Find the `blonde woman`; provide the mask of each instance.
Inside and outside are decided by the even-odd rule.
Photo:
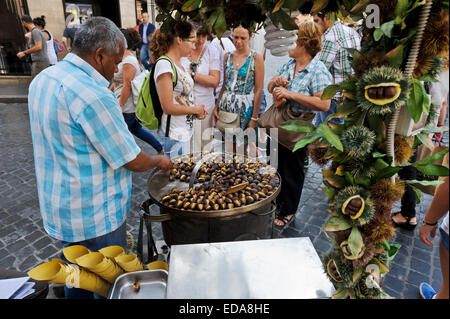
[[[273,94],[275,108],[281,106],[284,102],[288,103],[291,110],[294,114],[309,114],[312,120],[316,112],[327,111],[330,106],[330,100],[321,100],[323,90],[332,83],[332,77],[325,65],[315,56],[321,49],[321,32],[319,27],[315,22],[306,21],[299,24],[298,36],[296,47],[289,52],[290,60],[280,68],[278,72],[268,84],[268,91]],[[306,156],[306,147],[294,152],[278,143],[278,171],[282,179],[281,192],[276,201],[279,207],[279,212],[274,222],[276,226],[284,227],[293,221],[300,201],[305,176],[304,169],[304,160]]]

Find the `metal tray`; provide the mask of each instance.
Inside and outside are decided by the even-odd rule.
[[[166,299],[166,294],[168,275],[167,271],[157,269],[159,270],[151,270],[131,272],[120,275],[116,280],[108,295],[108,299]],[[136,293],[132,286],[133,286],[139,279],[140,287]]]

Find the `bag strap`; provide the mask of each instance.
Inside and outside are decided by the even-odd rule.
[[[253,51],[251,54],[251,56],[250,61],[248,67],[246,76],[245,80],[244,91],[244,94],[246,89],[247,83],[247,82],[251,67],[252,63],[253,60],[256,54],[255,55]]]
[[[171,59],[167,56],[160,56],[155,63],[155,66],[157,62],[161,60],[166,60],[170,62],[172,68],[173,74],[173,88],[175,88],[177,84],[178,77],[177,72],[175,65]],[[171,119],[171,115],[167,113],[166,128],[165,133],[165,137],[168,137],[169,135],[170,123]]]

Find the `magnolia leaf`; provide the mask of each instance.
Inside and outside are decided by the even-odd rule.
[[[428,134],[422,133],[422,132],[418,134],[417,133],[416,138],[429,149],[432,150],[434,147],[434,145],[431,139],[432,138],[429,138]]]
[[[424,99],[424,91],[423,86],[419,80],[413,79],[411,85],[411,91],[409,97],[407,101],[407,106],[409,113],[416,124],[419,121],[423,111]]]
[[[372,183],[371,182],[370,178],[363,178],[356,175],[354,178],[355,184],[363,186],[369,189],[370,188]]]
[[[374,165],[376,170],[379,171],[383,170],[384,168],[389,167],[389,163],[388,165],[383,159],[379,158],[378,158],[375,163],[375,165]]]
[[[441,151],[433,155],[421,160],[415,162],[413,165],[419,165],[421,166],[434,163],[435,161],[444,157],[449,151],[448,147],[447,149]]]
[[[224,11],[223,7],[220,7],[217,9],[218,13],[218,14],[216,22],[214,24],[214,29],[218,37],[220,38],[227,29],[227,24],[225,18]]]
[[[425,186],[436,186],[444,183],[444,181],[436,180],[431,181],[427,180],[417,180],[413,179],[415,180],[406,180],[405,182],[408,184],[419,184]]]
[[[282,128],[286,130],[295,132],[300,133],[308,133],[313,132],[315,128],[313,124],[311,122],[300,120],[290,120],[283,122],[280,126],[280,128]]]
[[[384,34],[385,35],[389,38],[391,38],[392,34],[392,30],[394,26],[394,20],[388,22],[386,22],[381,25],[380,28]]]
[[[406,11],[408,7],[408,0],[397,0],[397,4],[395,10],[395,16],[398,17],[402,17],[404,16]]]
[[[333,84],[335,85],[330,85],[324,89],[321,98],[321,100],[329,100],[333,98],[336,94],[338,92],[341,90],[341,86],[338,84]]]
[[[323,187],[322,190],[323,192],[327,197],[329,199],[335,198],[334,197],[336,193],[336,190],[334,188],[330,187]]]
[[[413,165],[415,164],[411,165],[417,169],[417,170],[426,175],[435,176],[449,176],[449,170],[447,167],[440,165],[433,164],[423,165],[425,166],[417,165]]]
[[[327,182],[332,186],[339,189],[344,187],[348,185],[347,184],[345,178],[337,175],[331,175],[333,176],[325,177],[324,177]]]
[[[392,261],[393,259],[399,251],[401,247],[401,245],[399,244],[391,244],[387,250],[388,252],[389,260]]]
[[[429,82],[438,82],[439,80],[429,75],[425,74],[425,75],[420,76],[422,77],[416,78],[420,81]]]
[[[181,9],[184,12],[191,12],[195,10],[200,6],[201,2],[201,0],[189,0],[185,3],[184,3]]]
[[[324,227],[324,231],[333,231],[333,232],[346,230],[352,227],[352,225],[343,217],[331,217],[326,223]]]
[[[417,188],[411,185],[409,185],[413,190],[415,192],[416,198],[416,204],[420,204],[420,202],[422,194],[421,190],[420,190]]]
[[[282,7],[285,1],[286,0],[280,0],[275,6],[273,10],[272,9],[272,13],[274,13],[280,10]]]
[[[355,283],[357,282],[363,273],[364,272],[364,268],[362,267],[355,269],[352,277],[352,282]]]
[[[431,102],[430,99],[430,95],[426,93],[425,88],[423,88],[423,104],[422,111],[427,115],[429,114]]]
[[[366,7],[369,2],[369,0],[360,0],[350,11],[351,14],[356,14],[365,10]]]
[[[349,184],[353,185],[355,184],[355,180],[353,174],[352,176],[350,172],[346,172],[344,173],[345,179]]]
[[[357,227],[353,225],[350,235],[348,239],[348,244],[351,252],[353,256],[357,256],[362,250],[364,247],[363,239],[361,234]]]
[[[345,299],[347,298],[349,294],[348,293],[348,289],[343,287],[339,287],[335,292],[332,297],[332,299]]]
[[[315,135],[309,136],[307,135],[298,142],[296,144],[294,147],[293,152],[304,147],[313,142],[319,138],[319,136]]]
[[[397,68],[401,66],[403,59],[404,46],[402,45],[400,45],[398,46],[387,53],[385,55],[385,60],[392,66]]]
[[[337,149],[342,152],[343,150],[343,146],[340,140],[338,135],[334,133],[330,127],[323,123],[319,125],[318,130],[320,133],[321,131],[321,136],[326,139],[329,143]]]
[[[326,7],[329,1],[327,0],[315,0],[313,5],[310,11],[310,14],[313,15]]]
[[[397,173],[403,168],[401,167],[396,167],[388,166],[381,170],[376,173],[376,179],[389,178],[393,176]]]
[[[381,152],[373,152],[372,155],[373,158],[379,158],[387,156],[387,154],[379,153]]]
[[[379,28],[378,28],[374,31],[373,36],[375,41],[378,42],[381,38],[383,35],[383,31]]]

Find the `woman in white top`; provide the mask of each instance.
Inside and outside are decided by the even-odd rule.
[[[175,157],[190,152],[190,144],[193,133],[193,123],[195,118],[203,120],[208,113],[203,104],[195,104],[194,99],[194,82],[188,70],[185,70],[181,62],[181,58],[189,55],[194,47],[196,37],[193,26],[190,22],[184,21],[179,21],[170,26],[169,30],[157,30],[152,37],[150,47],[152,58],[155,62],[153,74],[159,98],[163,112],[158,132],[163,148],[165,154],[171,157]],[[177,81],[174,88],[173,84],[174,71],[173,73],[172,62],[175,68]],[[158,59],[163,56],[168,58]]]
[[[33,19],[33,22],[38,29],[43,33],[46,40],[47,54],[49,61],[50,65],[53,65],[57,63],[58,59],[55,51],[53,42],[54,42],[52,34],[47,30],[45,28],[46,23],[45,22],[45,18],[46,17],[43,16]]]
[[[133,28],[129,28],[127,29],[121,29],[127,41],[127,48],[124,53],[122,61],[118,66],[118,72],[114,74],[113,84],[112,84],[111,88],[118,98],[124,118],[130,132],[137,137],[152,146],[158,153],[162,154],[162,146],[152,133],[141,125],[137,119],[135,114],[136,110],[136,106],[133,101],[131,84],[132,80],[142,72],[141,68],[137,59],[133,52],[141,40],[141,38],[138,31]]]
[[[196,28],[196,38],[195,47],[189,56],[180,59],[185,70],[189,70],[191,76],[194,80],[194,99],[196,104],[204,104],[208,114],[204,120],[194,120],[194,149],[200,151],[200,144],[202,149],[212,140],[212,129],[208,133],[207,129],[212,127],[212,116],[215,103],[214,91],[218,86],[220,78],[220,64],[219,53],[216,48],[207,43],[207,39],[209,35],[208,29],[202,24]]]

